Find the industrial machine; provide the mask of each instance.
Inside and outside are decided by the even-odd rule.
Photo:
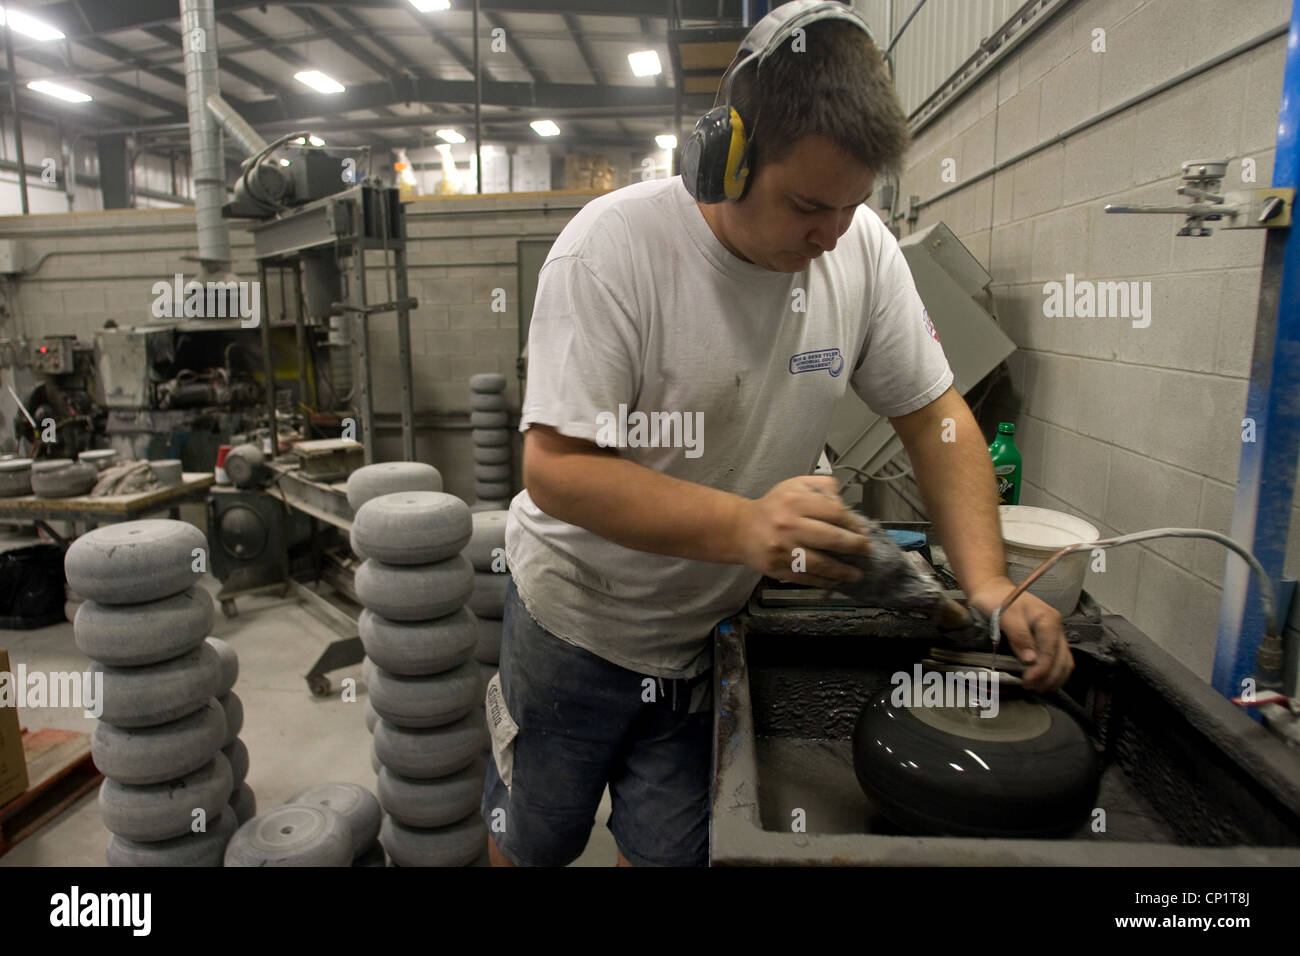
[[[224,615],[234,617],[237,612],[235,598],[241,595],[278,588],[284,594],[290,587],[291,549],[310,538],[312,530],[307,516],[288,507],[283,500],[262,490],[214,486],[211,491],[208,519],[208,535],[211,557],[211,572],[223,585],[217,597]]]
[[[296,305],[292,320],[296,335],[299,401],[313,409],[356,420],[355,438],[362,444],[366,464],[374,460],[374,422],[369,340],[371,322],[388,313],[396,315],[403,459],[414,459],[414,416],[409,317],[419,302],[408,294],[405,215],[398,189],[367,181],[281,211],[273,217],[250,226],[260,278],[264,285],[273,269],[292,274]],[[385,294],[377,302],[367,288],[375,268],[382,270]],[[262,336],[267,378],[272,381],[270,326],[264,322]],[[325,380],[331,394],[321,397],[312,384]],[[275,395],[267,397],[269,415],[274,418]]]
[[[94,335],[101,400],[107,411],[105,430],[111,444],[125,457],[139,459],[178,458],[187,471],[210,471],[219,446],[254,425],[263,388],[255,379],[255,355],[250,334],[239,328],[238,319],[181,321],[165,325],[104,329]]]
[[[233,201],[223,207],[223,215],[229,218],[269,218],[284,210],[342,191],[347,183],[340,172],[345,156],[333,151],[306,146],[285,149],[286,157],[283,162],[256,158],[244,164],[243,174],[236,180]],[[268,156],[275,146],[268,146],[265,152]]]
[[[19,406],[13,417],[13,433],[21,453],[36,457],[54,457],[75,458],[79,452],[96,447],[97,436],[103,433],[105,414],[102,399],[97,393],[93,348],[71,336],[48,336],[27,345],[13,344],[10,348],[11,365],[23,370],[27,379],[36,382],[21,395],[13,395]]]
[[[262,389],[254,379],[247,333],[228,323],[183,322],[124,328],[112,320],[88,343],[71,336],[49,336],[27,345],[11,343],[7,352],[17,381],[35,382],[10,396],[18,406],[13,416],[13,434],[23,453],[39,457],[75,457],[80,451],[111,446],[125,459],[181,458],[187,471],[210,470],[217,445],[253,425],[248,413],[259,404]]]

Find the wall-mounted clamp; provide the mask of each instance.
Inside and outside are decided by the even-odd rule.
[[[1212,235],[1212,228],[1206,223],[1217,222],[1225,229],[1274,228],[1289,227],[1292,223],[1292,208],[1296,190],[1289,188],[1264,188],[1218,192],[1229,162],[1223,161],[1188,161],[1181,164],[1183,185],[1178,188],[1177,193],[1193,201],[1183,206],[1127,205],[1106,204],[1105,213],[1132,213],[1182,215],[1186,222],[1176,235],[1200,237]]]

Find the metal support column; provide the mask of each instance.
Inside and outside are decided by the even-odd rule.
[[[359,424],[365,464],[374,463],[373,385],[371,373],[369,339],[369,315],[365,310],[367,301],[365,255],[365,203],[362,189],[354,193],[357,240],[352,244],[347,301],[356,310],[349,313],[357,349],[356,357],[358,373],[356,385],[356,398],[361,418]]]
[[[6,60],[9,79],[11,107],[14,115],[14,132],[22,214],[26,216],[29,212],[29,200],[23,138],[17,86],[18,80],[15,67],[12,40],[12,30],[7,24],[4,29],[5,37]]]
[[[309,353],[302,294],[303,273],[301,260],[295,260],[292,265],[292,274],[294,285],[294,320],[296,349],[298,358],[299,400],[300,406],[305,406],[305,419],[304,436],[311,439],[310,414],[316,410],[316,400],[308,393],[308,377]],[[280,274],[283,295],[284,269],[281,265]]]
[[[275,396],[275,374],[272,347],[271,324],[267,286],[268,270],[266,263],[259,260],[259,290],[261,311],[260,334],[263,353],[263,367],[266,380],[266,400],[271,435],[270,444],[272,457],[279,454],[278,431]]]
[[[393,249],[396,301],[399,305],[396,312],[399,371],[401,378],[400,408],[402,428],[402,456],[404,461],[416,461],[415,448],[412,363],[410,341],[410,310],[405,304],[408,300],[408,280],[406,264],[406,247],[404,222],[405,210],[393,193],[393,198],[396,209],[394,213],[395,220],[392,232],[398,238]],[[388,195],[381,191],[377,194],[381,202],[388,203]]]
[[[482,140],[482,122],[481,115],[482,99],[482,67],[480,55],[479,27],[480,21],[480,0],[474,0],[473,9],[473,59],[475,79],[475,145],[476,167],[476,193],[483,194],[483,175],[481,150]]]
[[[1300,448],[1300,231],[1293,227],[1267,230],[1255,339],[1231,535],[1256,555],[1279,594]],[[1222,694],[1233,697],[1243,691],[1243,679],[1253,675],[1264,627],[1258,589],[1245,562],[1229,558],[1225,576],[1212,685]],[[1274,168],[1273,187],[1300,187],[1300,3],[1292,4]],[[1279,616],[1284,618],[1287,610],[1279,607]]]

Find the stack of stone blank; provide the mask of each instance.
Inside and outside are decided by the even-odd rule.
[[[256,800],[253,792],[246,782],[246,777],[250,764],[248,749],[238,735],[243,726],[244,716],[242,702],[233,690],[240,669],[236,653],[224,640],[209,636],[205,642],[216,651],[221,662],[222,676],[217,698],[225,713],[227,721],[227,732],[222,751],[231,765],[233,788],[230,804],[240,825],[256,815]]]
[[[503,394],[506,384],[505,376],[498,373],[482,373],[471,376],[469,381],[471,392],[471,416],[476,502],[473,511],[506,509],[512,494],[511,463],[511,433],[508,427],[507,405]]]
[[[368,501],[381,495],[405,491],[442,491],[443,485],[440,473],[434,466],[420,462],[383,462],[365,466],[351,473],[347,483],[347,499],[354,515]],[[373,734],[378,718],[367,696],[365,707],[365,721],[368,732]],[[372,767],[377,775],[381,766],[374,754],[374,749],[372,744],[369,748]],[[363,661],[363,671],[370,666],[368,658]]]
[[[405,491],[371,497],[357,508],[352,525],[352,550],[366,559],[354,576],[357,597],[365,607],[357,625],[368,658],[363,667],[374,717],[374,754],[379,764],[378,793],[384,812],[380,839],[391,860],[400,866],[457,866],[473,863],[484,851],[486,831],[478,815],[484,767],[476,760],[486,741],[477,666],[471,657],[477,642],[477,620],[465,606],[474,588],[474,570],[460,551],[471,540],[471,515],[465,503],[452,495],[431,491]]]
[[[474,589],[468,605],[478,619],[478,640],[473,656],[480,665],[484,687],[499,665],[503,610],[510,577],[504,551],[507,510],[479,511],[472,516],[473,530],[471,539],[464,553],[475,569]]]
[[[236,810],[229,805],[235,785],[231,764],[223,748],[233,743],[243,712],[233,692],[217,698],[234,681],[216,648],[205,641],[213,619],[213,599],[196,584],[206,563],[198,558],[207,545],[203,534],[184,521],[142,520],[107,526],[85,534],[69,547],[64,566],[70,586],[86,599],[77,612],[74,627],[77,646],[95,661],[94,672],[103,679],[102,714],[92,737],[92,758],[106,779],[100,790],[101,815],[110,832],[108,863],[114,866],[220,866],[226,843],[238,826]]]

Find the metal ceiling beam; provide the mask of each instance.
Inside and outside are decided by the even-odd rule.
[[[491,107],[519,107],[529,111],[534,119],[537,112],[562,109],[607,108],[622,111],[641,108],[655,108],[670,112],[673,108],[672,90],[646,86],[594,86],[587,84],[534,84],[518,82],[498,82],[485,80],[483,84],[483,105]],[[327,116],[357,110],[379,108],[396,101],[386,82],[349,87],[344,93],[328,95],[311,93],[289,94],[283,103],[265,101],[245,104],[245,119],[255,124],[291,117]],[[411,94],[398,102],[419,102],[449,104],[474,103],[474,82],[458,80],[413,80]]]
[[[289,65],[299,70],[310,67],[308,61],[294,50],[285,48],[282,43],[232,13],[219,14],[217,18],[218,23]]]
[[[491,27],[501,29],[505,32],[507,40],[507,48],[511,50],[529,75],[534,83],[539,84],[549,82],[548,78],[527,51],[526,47],[519,39],[512,36],[510,29],[500,15],[486,10],[483,15]]]
[[[68,39],[101,55],[109,57],[184,90],[185,82],[183,74],[164,66],[160,66],[100,37],[74,37]],[[85,78],[86,83],[97,86],[104,90],[145,103],[165,112],[168,119],[182,118],[186,115],[183,98],[179,101],[168,99],[107,76]],[[29,47],[16,55],[57,72],[63,71],[68,66],[63,58]],[[139,115],[127,112],[123,115]]]
[[[427,113],[414,116],[368,117],[349,119],[327,116],[316,122],[318,128],[325,131],[337,131],[400,128],[409,130],[416,128],[454,126],[464,123],[468,117],[464,112]],[[665,107],[661,105],[646,107],[606,107],[587,109],[559,109],[548,111],[555,120],[585,119],[590,120],[654,119],[659,120],[671,119],[673,111],[671,106]],[[260,133],[286,132],[299,127],[311,117],[271,118],[255,124]],[[486,114],[486,122],[497,125],[509,122],[523,126],[537,113],[532,110],[519,112],[511,111]],[[181,124],[154,124],[143,127],[143,132],[183,131],[187,126]],[[319,111],[312,116],[323,115]]]
[[[172,85],[185,88],[185,81],[183,73],[153,63],[146,58],[102,38],[93,36],[69,37],[72,41],[101,55],[106,56],[143,72],[147,72]],[[32,59],[36,51],[30,47],[17,55]]]
[[[633,16],[663,19],[668,17],[667,4],[662,0],[618,0],[617,4],[604,0],[481,0],[483,9],[495,11],[562,14],[566,12],[582,15]],[[681,0],[682,19],[697,20],[717,20],[720,8],[725,19],[741,19],[742,0]],[[462,9],[463,0],[453,0],[453,9]]]
[[[581,24],[577,17],[570,13],[565,13],[563,17],[566,25],[596,85],[605,85],[604,72],[600,67],[581,29]]]
[[[59,75],[68,79],[129,74],[138,68],[129,64],[115,64],[98,68],[70,68],[65,64]],[[312,29],[276,38],[279,48],[292,49],[301,45],[346,34],[340,27],[326,33]],[[511,37],[544,43],[574,40],[574,32],[567,27],[563,29],[548,30],[540,29],[512,30]],[[133,52],[135,56],[149,60],[156,68],[183,65],[183,54],[179,51],[172,53],[151,47]],[[222,65],[228,62],[226,58],[256,52],[265,52],[265,45],[244,41],[236,41],[222,47]],[[601,32],[598,37],[603,41],[633,45],[644,39],[644,34],[640,29],[629,32]],[[364,27],[364,32],[378,43],[385,42],[385,37],[410,37],[410,30],[391,27]],[[173,29],[163,26],[151,26],[140,29],[177,47],[179,34]],[[439,35],[454,40],[467,40],[472,37],[467,29],[448,29],[439,31]],[[15,47],[15,56],[22,58],[25,50],[39,48],[36,43]],[[415,67],[408,58],[399,55],[395,59],[403,70]],[[428,24],[420,20],[421,35],[430,35]],[[343,7],[333,11],[341,17],[352,12]],[[234,62],[234,68],[255,72]],[[410,8],[411,16],[421,19],[414,8]]]
[[[22,116],[30,115],[35,118],[54,117],[57,121],[71,124],[79,130],[93,131],[98,127],[104,127],[103,119],[108,119],[119,125],[135,128],[151,122],[135,113],[120,109],[99,101],[75,104],[44,95],[29,92],[19,79],[19,106]],[[6,84],[10,82],[9,73],[0,69],[0,83]],[[2,112],[9,112],[6,102]]]
[[[106,35],[114,32],[158,26],[174,26],[179,22],[177,0],[100,0],[90,3],[79,0],[60,0],[38,8],[40,18],[56,26],[71,39]],[[668,16],[667,4],[661,0],[536,0],[481,0],[482,10],[494,13],[544,13],[562,15],[566,13],[591,16],[643,16],[661,20]],[[712,21],[721,20],[740,21],[742,0],[680,0],[682,19]],[[389,10],[410,5],[403,0],[312,0],[312,7]],[[288,5],[282,0],[213,0],[218,16],[256,8]],[[453,0],[453,11],[469,10],[468,0]],[[433,23],[439,14],[426,16],[428,22]]]
[[[453,43],[449,36],[443,31],[436,29],[429,17],[422,15],[408,4],[405,9],[409,15],[432,40],[450,54],[453,58],[469,75],[472,81],[474,74],[474,67],[472,56],[465,53]],[[495,74],[485,69],[485,81],[490,77],[494,79]]]
[[[388,58],[392,68],[405,74],[412,74],[422,79],[433,79],[422,66],[410,62],[406,55],[386,40],[367,24],[363,18],[346,8],[338,8],[333,12],[351,28],[365,36],[382,55]]]
[[[321,32],[334,46],[345,54],[359,61],[380,77],[388,81],[395,91],[404,86],[406,78],[386,63],[355,42],[346,43],[338,37],[339,27],[314,9],[296,6],[288,6],[288,11],[309,26]],[[354,29],[348,29],[349,36],[354,33]]]
[[[564,135],[551,139],[562,143],[567,149],[599,148],[625,149],[629,151],[647,152],[646,144],[643,137],[630,137],[626,138],[614,135],[597,135],[590,136]],[[537,145],[539,141],[537,136],[531,132],[512,133],[508,131],[490,131],[485,127],[485,146],[506,145]]]
[[[172,100],[152,93],[110,77],[102,76],[82,79],[82,85],[96,86],[103,90],[132,99],[164,111],[168,120],[185,119],[185,110],[183,100]],[[20,54],[15,53],[16,57],[30,61],[57,73],[65,67],[64,60],[55,55],[29,49]],[[152,69],[142,71],[153,73]],[[85,46],[94,48],[90,43]],[[23,83],[21,76],[18,82]],[[184,82],[182,77],[181,88]]]
[[[148,125],[149,121],[136,114],[114,107],[99,101],[87,104],[77,104],[67,103],[38,94],[28,93],[24,89],[19,96],[21,115],[41,119],[48,116],[77,130],[93,134],[105,126],[104,120],[110,120],[115,124],[133,129]],[[0,73],[0,82],[7,82],[7,75]],[[2,111],[9,112],[7,102]]]
[[[316,68],[306,58],[291,49],[286,49],[272,37],[232,13],[217,16],[219,23],[270,53],[297,70]],[[257,123],[254,117],[274,112],[282,116],[306,116],[321,115],[319,111],[306,113],[289,108],[289,103],[303,101],[306,97],[284,90],[275,100],[243,105],[239,110],[247,121]],[[346,106],[341,109],[370,109],[386,116],[394,115],[385,108],[388,103],[403,101],[389,73],[382,65],[378,73],[391,81],[377,85],[389,91],[387,97],[372,98],[362,106]],[[331,106],[338,105],[334,95],[316,94],[317,99],[323,97],[329,100]],[[326,21],[323,26],[332,30],[334,26]],[[373,90],[376,85],[372,84],[361,88]],[[346,52],[352,53],[337,42],[333,41]],[[298,13],[296,9],[289,7],[291,12]],[[348,93],[336,95],[342,98]]]
[[[653,41],[658,39],[655,35],[651,24],[649,18],[645,16],[641,16],[639,20],[642,30],[647,40]],[[666,79],[662,70],[655,78],[656,86],[661,88],[666,86]]]
[[[278,83],[258,72],[234,61],[228,56],[219,56],[219,69],[255,87],[265,93],[274,96],[283,95],[285,91]],[[165,26],[155,26],[144,29],[150,35],[179,49],[183,49],[182,35],[177,31]],[[233,105],[234,101],[230,96],[225,97],[231,100]]]

